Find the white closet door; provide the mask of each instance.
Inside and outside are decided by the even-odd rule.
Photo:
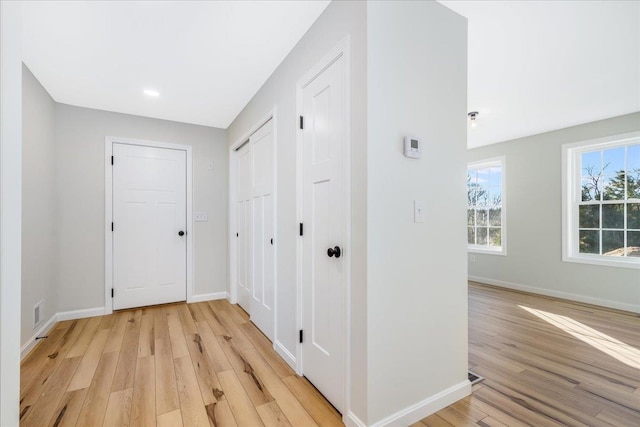
[[[272,340],[274,339],[274,245],[274,202],[273,191],[274,187],[273,134],[273,126],[271,120],[250,137],[250,143],[253,161],[253,183],[252,188],[253,210],[253,264],[250,312],[251,320],[261,329],[264,334]]]

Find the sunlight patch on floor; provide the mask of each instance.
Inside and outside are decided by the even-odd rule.
[[[636,369],[640,369],[640,350],[616,339],[600,332],[569,317],[551,313],[519,305],[519,307],[569,334],[603,352],[623,363]]]

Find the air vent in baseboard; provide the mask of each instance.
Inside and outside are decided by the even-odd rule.
[[[478,383],[484,380],[484,378],[470,371],[468,371],[468,379],[471,383],[473,385]]]
[[[44,302],[44,300],[42,300],[36,304],[33,308],[33,328],[35,329],[42,321],[42,309]]]

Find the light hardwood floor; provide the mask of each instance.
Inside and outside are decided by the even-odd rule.
[[[415,427],[434,426],[617,426],[631,427],[640,426],[640,316],[627,313],[471,283],[469,290],[469,354],[470,370],[486,379],[474,387],[472,395],[414,425]]]
[[[271,344],[248,319],[245,312],[225,301],[214,301],[205,303],[166,305],[119,312],[112,315],[57,323],[48,336],[23,360],[21,372],[21,426],[164,426],[168,427],[225,426],[288,426],[343,425],[339,415],[306,379],[298,377],[273,350]]]
[[[21,374],[21,426],[119,426],[156,425],[160,427],[290,425],[295,426],[342,425],[339,415],[305,379],[296,376],[271,348],[271,344],[247,318],[246,313],[225,301],[169,305],[119,312],[113,315],[58,323],[45,339],[23,360]],[[489,287],[471,284],[469,291],[469,358],[471,370],[487,379],[474,387],[473,395],[419,422],[416,426],[640,426],[640,371],[633,363],[640,363],[640,316]]]

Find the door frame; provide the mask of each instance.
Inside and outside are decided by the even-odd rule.
[[[344,389],[343,418],[346,418],[350,411],[351,372],[350,368],[351,346],[351,287],[352,283],[351,270],[351,183],[351,55],[350,51],[351,41],[348,34],[297,82],[296,89],[296,117],[302,116],[303,96],[303,89],[340,58],[344,58],[344,91],[345,103],[344,118],[343,177],[343,203],[346,221],[343,232],[344,236],[343,250],[345,286],[343,295],[344,301],[344,360]],[[303,146],[303,133],[296,122],[296,185],[297,223],[303,223],[303,151],[299,148]],[[303,270],[302,266],[303,258],[303,236],[298,236],[296,247],[296,266],[297,270],[296,279],[297,283],[296,290],[296,324],[297,330],[303,329],[303,303],[302,298]],[[303,376],[303,365],[302,344],[298,342],[296,346],[296,374]]]
[[[111,290],[113,286],[113,237],[111,226],[113,219],[113,171],[111,161],[114,143],[186,151],[186,259],[186,299],[187,303],[193,302],[194,287],[194,260],[193,253],[195,236],[193,224],[193,168],[192,145],[162,142],[118,137],[105,136],[105,155],[104,159],[105,173],[105,221],[104,225],[105,245],[105,305],[104,310],[105,314],[111,314],[113,310],[113,300],[111,296]]]
[[[274,305],[273,309],[274,315],[274,345],[278,338],[277,315],[278,300],[277,299],[278,279],[277,281],[278,273],[277,263],[278,257],[278,242],[277,213],[278,209],[277,176],[277,108],[275,104],[270,111],[265,115],[252,127],[233,143],[229,147],[229,188],[228,203],[229,211],[228,222],[229,226],[228,230],[229,276],[229,299],[232,304],[237,304],[237,290],[238,286],[237,277],[237,240],[235,235],[237,224],[237,211],[236,207],[237,199],[237,149],[250,139],[252,135],[268,122],[272,121],[273,176],[274,220],[273,228],[274,240]]]

